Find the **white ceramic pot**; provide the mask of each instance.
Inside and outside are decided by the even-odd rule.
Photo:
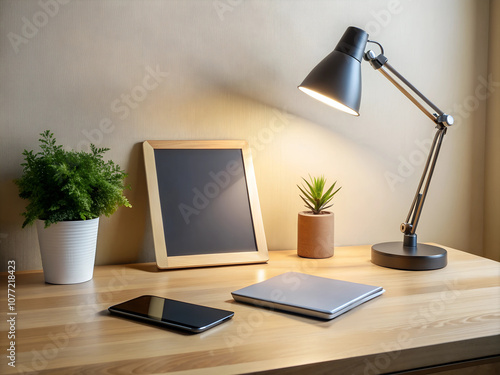
[[[96,249],[99,218],[79,221],[65,221],[50,225],[48,228],[44,228],[44,221],[37,220],[37,228],[45,282],[53,284],[70,284],[81,283],[92,279],[95,260]]]

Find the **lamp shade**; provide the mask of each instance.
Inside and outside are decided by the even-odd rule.
[[[354,27],[348,27],[335,49],[314,68],[299,86],[300,90],[320,101],[335,108],[359,117],[359,112],[361,97],[361,63],[365,47],[368,39],[368,35],[364,30]]]

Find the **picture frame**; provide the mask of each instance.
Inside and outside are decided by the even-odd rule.
[[[154,245],[157,267],[161,269],[172,269],[256,263],[264,263],[268,261],[268,252],[250,149],[246,141],[240,140],[161,141],[149,140],[143,143],[144,158]]]

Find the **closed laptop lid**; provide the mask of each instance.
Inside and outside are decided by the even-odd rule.
[[[238,301],[250,303],[253,301],[257,304],[330,319],[384,292],[382,287],[320,277],[296,272],[287,272],[264,281],[232,292],[233,298]],[[260,302],[269,302],[264,305]]]

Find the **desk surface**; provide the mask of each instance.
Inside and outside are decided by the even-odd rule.
[[[416,272],[387,269],[370,264],[370,246],[336,248],[334,258],[317,260],[298,258],[295,251],[271,251],[269,264],[264,264],[165,271],[157,271],[155,264],[143,264],[96,267],[93,280],[77,285],[45,285],[42,272],[17,272],[16,277],[16,369],[6,366],[5,351],[1,357],[1,373],[7,374],[33,370],[41,374],[158,374],[172,372],[187,374],[222,374],[267,371],[286,369],[285,373],[344,373],[375,374],[500,355],[500,263],[449,248],[449,265],[441,270]],[[385,294],[331,321],[323,321],[267,310],[233,301],[229,292],[292,270],[337,279],[383,286],[386,290]],[[233,320],[200,334],[183,334],[108,315],[106,307],[143,294],[151,294],[235,311]],[[2,312],[7,308],[6,293],[1,293]],[[3,332],[1,342],[4,350],[7,333]],[[2,274],[2,287],[8,283]]]

